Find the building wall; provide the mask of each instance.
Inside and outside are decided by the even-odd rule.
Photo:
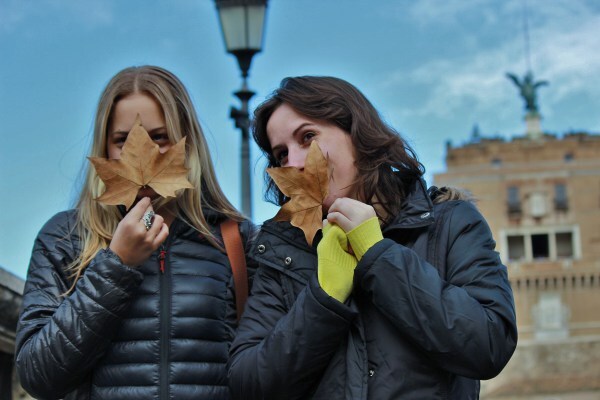
[[[22,295],[24,287],[24,281],[4,269],[0,266],[0,399],[5,400],[18,399],[25,400],[32,399],[21,387],[14,369],[15,334],[17,325],[18,318],[22,302]]]
[[[600,374],[599,369],[587,369],[592,376],[579,370],[576,359],[551,357],[557,353],[579,352],[600,359],[600,135],[574,134],[559,138],[547,134],[538,140],[522,138],[505,141],[498,139],[485,139],[458,147],[447,147],[447,171],[434,176],[436,186],[457,186],[469,190],[478,200],[478,207],[487,220],[497,242],[497,249],[508,268],[515,299],[519,332],[519,344],[513,360],[497,379],[482,384],[484,398],[517,398],[521,395],[532,396],[537,393],[564,393],[571,390],[579,391],[591,390],[600,399]],[[553,371],[574,371],[565,375],[573,385],[548,385],[556,380]],[[528,384],[517,384],[516,376],[529,376]],[[557,191],[561,184],[565,188],[566,200]],[[536,375],[526,365],[539,364]]]

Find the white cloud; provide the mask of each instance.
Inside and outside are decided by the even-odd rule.
[[[508,83],[505,73],[513,67],[517,52],[505,48],[477,53],[473,58],[454,60],[439,60],[428,63],[410,73],[409,80],[429,88],[428,99],[425,104],[418,105],[410,114],[424,116],[431,115],[441,117],[446,117],[452,115],[460,108],[470,103],[477,109],[494,107],[502,103],[507,92]],[[398,73],[388,82],[393,84],[407,79],[403,74]]]
[[[600,71],[600,21],[600,15],[595,15],[579,21],[567,31],[556,32],[551,36],[545,38],[534,52],[536,62],[534,66],[547,79],[556,83],[556,87],[551,92],[550,97],[552,101],[557,102],[563,98],[577,91],[585,92],[594,97],[599,97],[598,85],[589,83],[598,81],[598,71]]]
[[[506,41],[494,44],[479,43],[477,52],[459,56],[453,59],[437,60],[427,63],[409,72],[397,71],[390,74],[384,85],[404,85],[407,81],[423,85],[428,92],[425,104],[415,104],[413,109],[402,110],[403,116],[434,116],[442,118],[450,116],[466,105],[470,106],[474,112],[481,111],[502,113],[505,105],[515,101],[517,95],[516,88],[512,87],[505,77],[506,71],[522,75],[526,69],[523,31],[515,30],[514,20],[522,19],[523,14],[522,1],[506,1],[497,21],[506,21],[493,27],[483,25],[482,29],[507,29]],[[533,1],[529,6],[530,53],[536,80],[550,80],[552,86],[543,88],[543,109],[551,114],[551,107],[566,97],[584,94],[600,100],[599,86],[591,83],[597,81],[600,66],[600,13],[582,2],[557,0],[550,2]],[[466,11],[477,15],[484,2],[478,0],[471,2],[443,2],[429,0],[416,2],[410,12],[424,23],[434,24],[451,21]]]

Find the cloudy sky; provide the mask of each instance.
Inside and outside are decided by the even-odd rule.
[[[459,145],[468,141],[476,123],[483,136],[515,137],[523,134],[523,100],[505,75],[508,71],[523,76],[530,64],[537,79],[551,82],[538,91],[543,130],[560,135],[573,130],[600,132],[600,1],[589,0],[269,0],[263,52],[254,58],[249,83],[257,93],[251,105],[255,107],[285,76],[306,75],[334,75],[352,82],[371,99],[385,119],[410,140],[427,169],[427,179],[444,170],[445,142]],[[231,93],[240,87],[239,69],[234,57],[225,53],[214,3],[210,0],[1,0],[0,5],[0,187],[0,266],[24,278],[33,241],[44,222],[58,211],[71,207],[78,192],[81,172],[85,168],[95,108],[99,94],[112,75],[129,65],[156,64],[175,72],[188,87],[205,129],[222,186],[233,203],[240,207],[239,176],[239,134],[228,117],[229,107],[238,103]],[[256,147],[252,147],[254,220],[257,224],[274,215],[277,209],[262,200],[263,162]],[[526,54],[525,25],[529,34],[529,62]]]

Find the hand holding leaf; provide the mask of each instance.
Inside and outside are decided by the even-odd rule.
[[[106,186],[105,192],[95,200],[108,205],[124,205],[128,210],[134,202],[138,192],[143,187],[149,186],[158,194],[164,197],[174,197],[177,190],[187,188],[194,188],[187,178],[188,168],[185,167],[185,137],[164,153],[160,153],[158,145],[152,141],[146,130],[142,127],[139,115],[134,125],[130,131],[123,146],[120,159],[107,159],[99,157],[88,157],[98,175]]]
[[[275,217],[276,221],[289,221],[293,225],[303,230],[307,241],[311,245],[317,231],[322,228],[323,213],[322,204],[328,193],[329,181],[329,172],[326,158],[323,155],[316,141],[312,141],[303,170],[293,167],[268,168],[267,171],[283,194],[291,199],[284,204]]]

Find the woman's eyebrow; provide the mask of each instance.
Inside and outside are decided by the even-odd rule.
[[[292,135],[295,137],[301,130],[307,126],[313,125],[313,124],[309,122],[305,122],[301,124],[293,131]]]
[[[155,133],[159,131],[164,131],[162,130],[166,131],[166,127],[164,126],[159,126],[161,127],[157,127],[147,132],[150,134]]]
[[[146,131],[150,134],[158,132],[163,130],[167,130],[165,126],[161,126],[148,131]],[[110,134],[117,135],[119,134],[124,135],[128,135],[129,131],[122,130],[118,130],[116,131],[110,132]]]

